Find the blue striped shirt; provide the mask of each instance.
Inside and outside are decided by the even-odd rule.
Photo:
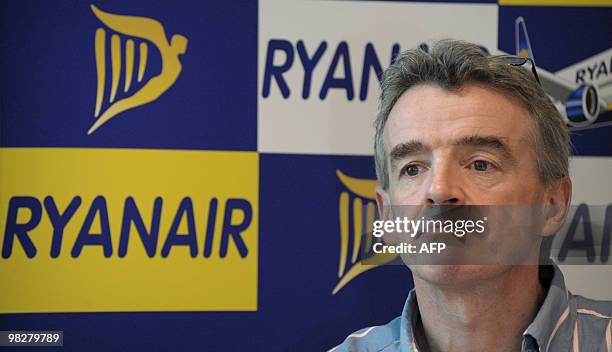
[[[546,297],[535,318],[523,334],[522,352],[555,352],[559,351],[584,352],[598,351],[605,352],[612,352],[612,302],[591,300],[578,295],[571,294],[566,288],[563,275],[557,266],[553,264],[554,272]],[[419,351],[413,334],[419,314],[415,290],[409,292],[402,314],[385,325],[364,328],[348,336],[343,343],[328,352],[415,352]]]

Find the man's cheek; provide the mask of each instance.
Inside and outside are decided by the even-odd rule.
[[[498,197],[497,198],[501,204],[540,204],[542,197],[541,189],[544,188],[533,184],[527,180],[524,182],[511,184],[497,190]]]
[[[519,182],[507,182],[503,180],[491,180],[491,182],[476,182],[472,181],[465,184],[465,190],[466,202],[469,204],[511,204],[525,197],[525,194],[533,193],[533,189],[526,184]]]
[[[423,200],[424,192],[417,190],[413,188],[409,189],[396,188],[395,192],[391,193],[391,197],[390,197],[392,205],[414,205],[421,204]]]

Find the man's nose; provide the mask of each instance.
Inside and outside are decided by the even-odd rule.
[[[426,198],[426,203],[429,205],[463,205],[465,201],[465,196],[462,189],[460,178],[460,170],[454,168],[446,162],[440,162],[435,164],[430,173],[430,182],[427,189]]]

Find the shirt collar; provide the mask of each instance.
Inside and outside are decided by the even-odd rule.
[[[541,351],[547,351],[553,337],[560,333],[561,326],[566,319],[572,319],[570,306],[569,293],[565,285],[564,278],[562,273],[556,264],[551,262],[548,270],[552,270],[552,279],[546,296],[535,318],[525,331],[523,335],[530,335],[536,339]],[[544,266],[540,272],[542,281],[542,275],[546,275]],[[559,336],[569,336],[564,333]]]
[[[548,347],[553,337],[558,334],[562,324],[567,319],[571,319],[570,308],[569,293],[566,288],[563,275],[557,265],[551,262],[548,270],[544,265],[540,271],[540,281],[546,281],[550,280],[550,285],[546,296],[535,318],[525,331],[523,335],[530,335],[535,338],[542,352],[548,351]],[[419,316],[419,311],[417,301],[416,292],[413,288],[409,293],[402,311],[400,329],[400,351],[418,351],[415,338],[413,334],[416,328],[417,321]],[[551,267],[552,269],[552,280],[544,276],[550,276]],[[568,334],[562,334],[562,336],[568,336]]]
[[[409,294],[402,311],[400,327],[400,351],[403,352],[412,351],[417,352],[416,341],[413,334],[415,330],[419,313],[415,289],[412,289]]]

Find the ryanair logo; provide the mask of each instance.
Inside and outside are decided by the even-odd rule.
[[[178,57],[186,52],[188,39],[180,34],[173,35],[170,42],[166,38],[164,26],[158,21],[150,18],[112,14],[101,10],[94,5],[90,6],[95,15],[107,28],[99,27],[95,33],[95,52],[97,75],[97,91],[94,115],[96,120],[86,133],[91,134],[111,119],[128,110],[153,102],[172,86],[182,71],[182,65]],[[129,93],[134,79],[135,49],[138,43],[137,82],[142,82],[147,65],[150,44],[154,45],[159,51],[161,58],[161,72],[149,80],[131,95],[116,101],[123,66],[125,67],[124,76],[123,93]],[[108,99],[109,106],[102,112],[104,101],[106,77],[106,60],[107,30],[119,33],[110,33],[111,83]],[[119,34],[130,37],[123,39]]]
[[[395,259],[396,255],[384,254],[377,255],[375,263],[364,264],[362,248],[369,249],[372,244],[372,227],[376,216],[374,192],[377,185],[377,180],[355,178],[346,175],[340,169],[335,172],[341,183],[345,186],[345,190],[340,193],[339,198],[340,250],[337,276],[340,279],[332,291],[333,296],[358,275]]]

